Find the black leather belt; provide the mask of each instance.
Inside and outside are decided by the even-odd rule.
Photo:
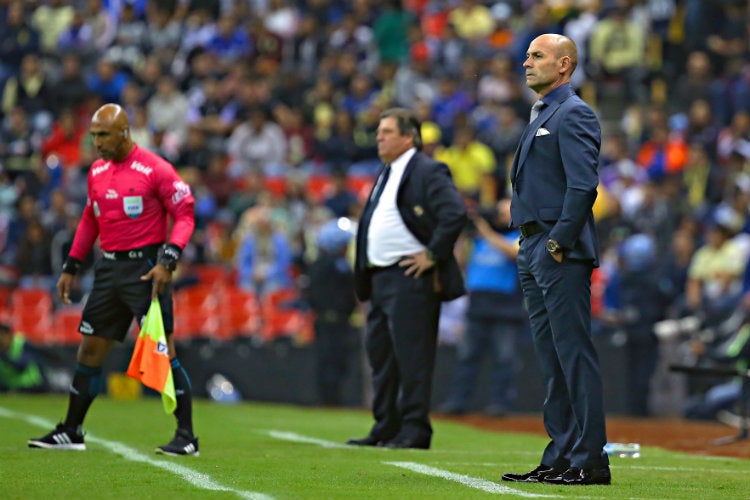
[[[521,234],[525,239],[532,235],[540,233],[544,231],[544,227],[540,224],[534,221],[530,222],[531,223],[524,224],[519,227]]]
[[[145,260],[150,259],[155,260],[157,256],[161,244],[156,244],[152,245],[148,245],[143,247],[122,251],[116,251],[110,252],[102,250],[102,254],[103,258],[109,260],[122,261]]]
[[[367,270],[372,273],[383,271],[393,270],[401,268],[400,267],[398,263],[398,262],[389,266],[377,266],[369,264],[367,266]]]

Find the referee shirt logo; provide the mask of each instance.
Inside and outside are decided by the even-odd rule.
[[[140,196],[127,196],[123,198],[123,208],[126,215],[131,218],[136,218],[140,216],[143,212],[143,198]]]

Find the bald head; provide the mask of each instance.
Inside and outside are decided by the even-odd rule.
[[[549,33],[541,35],[534,39],[529,46],[526,60],[523,65],[526,71],[527,85],[541,96],[545,95],[553,89],[569,82],[571,76],[577,65],[578,57],[576,45],[570,38],[562,35]]]
[[[577,48],[573,40],[564,35],[554,34],[545,34],[540,36],[536,39],[548,43],[556,58],[569,57],[571,66],[570,73],[572,74],[576,67],[578,62],[578,57]]]
[[[129,120],[127,114],[123,108],[116,104],[105,104],[98,109],[94,114],[92,118],[92,123],[97,122],[103,126],[112,127],[123,130],[124,129],[129,129]]]
[[[130,126],[129,119],[125,110],[120,106],[116,104],[105,104],[98,109],[94,114],[91,121],[90,130],[94,145],[102,159],[119,161],[125,158],[133,148],[133,144],[130,135]]]

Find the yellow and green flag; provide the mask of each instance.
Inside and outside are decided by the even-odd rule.
[[[171,415],[176,407],[176,397],[166,335],[163,323],[161,308],[158,299],[153,299],[141,327],[127,372],[128,376],[140,381],[144,385],[161,393],[163,406],[166,413]]]

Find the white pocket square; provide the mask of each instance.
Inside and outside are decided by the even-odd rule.
[[[547,129],[542,127],[537,130],[535,136],[541,136],[550,135],[550,133]]]

